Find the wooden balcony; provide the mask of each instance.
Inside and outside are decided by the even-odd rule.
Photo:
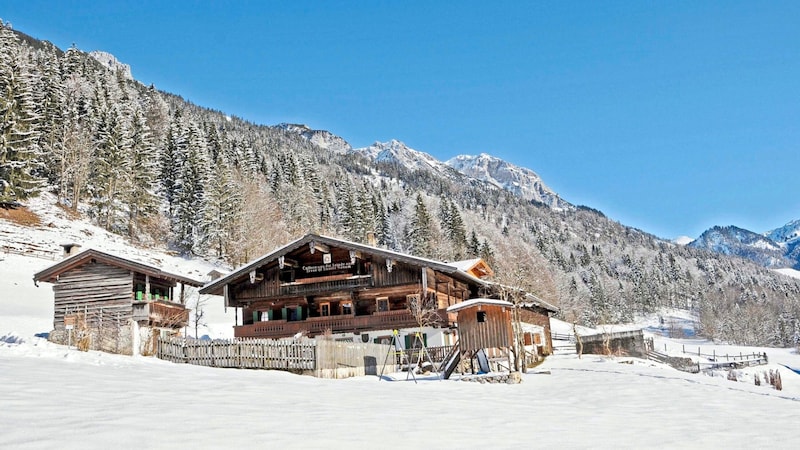
[[[306,281],[299,280],[295,282],[280,284],[279,296],[304,296],[340,290],[354,290],[359,288],[372,286],[372,277],[367,275],[363,276],[358,276],[345,275],[339,276],[310,278]]]
[[[170,328],[181,328],[187,325],[189,318],[189,310],[183,305],[165,301],[133,302],[133,320],[140,322],[147,322],[147,325]]]
[[[329,328],[333,333],[356,332],[375,330],[383,330],[416,327],[417,323],[407,310],[398,310],[396,311],[380,312],[362,316],[339,316],[313,317],[303,321],[292,321],[278,320],[268,321],[234,327],[234,335],[238,338],[273,338],[290,337],[302,331],[311,336],[322,334]]]

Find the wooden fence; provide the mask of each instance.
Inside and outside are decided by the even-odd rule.
[[[680,370],[695,373],[705,370],[710,370],[722,368],[738,368],[768,364],[768,358],[766,353],[754,353],[747,354],[743,353],[735,354],[717,354],[715,349],[710,353],[703,353],[699,346],[696,352],[692,351],[687,351],[685,345],[682,348],[682,354],[698,357],[696,361],[687,357],[676,357],[655,351],[648,352],[648,358],[655,361],[665,363],[674,367]],[[663,351],[667,351],[666,343]]]
[[[219,340],[200,340],[177,338],[159,338],[157,357],[171,362],[225,368],[284,370],[308,374],[323,378],[341,378],[377,374],[379,364],[383,364],[385,357],[390,350],[390,346],[377,344],[364,344],[308,339],[241,339]],[[393,371],[397,368],[393,365],[389,369]]]

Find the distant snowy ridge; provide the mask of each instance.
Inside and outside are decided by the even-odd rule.
[[[351,145],[344,139],[325,130],[316,130],[312,129],[306,125],[299,124],[280,123],[278,127],[290,132],[298,134],[308,140],[313,144],[319,147],[337,154],[346,154],[352,151]]]
[[[734,226],[715,226],[705,232],[695,240],[688,244],[691,247],[704,249],[723,254],[737,256],[749,259],[769,268],[792,267],[796,262],[786,258],[784,248],[767,236]]]
[[[449,170],[446,165],[431,155],[411,148],[400,141],[394,139],[384,143],[376,142],[368,147],[355,149],[353,151],[379,162],[394,163],[398,164],[410,170],[430,170],[444,175]]]
[[[800,241],[800,220],[795,220],[790,222],[782,227],[769,231],[764,235],[777,243],[790,245],[791,244],[795,244]]]
[[[767,237],[780,244],[784,249],[785,256],[795,262],[795,266],[793,267],[800,269],[800,220],[794,220],[780,228],[765,233]]]
[[[113,54],[102,51],[93,51],[88,53],[90,56],[112,71],[120,71],[127,80],[133,80],[130,65],[121,63]]]
[[[467,176],[490,183],[529,201],[534,201],[545,204],[556,210],[568,209],[572,206],[562,199],[548,187],[544,183],[540,177],[532,170],[509,163],[501,159],[484,153],[476,156],[468,155],[460,155],[448,160],[446,164]]]

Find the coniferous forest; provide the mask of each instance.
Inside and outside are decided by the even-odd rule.
[[[328,151],[284,127],[258,125],[192,104],[179,97],[129,79],[123,71],[107,67],[77,48],[63,50],[0,25],[0,204],[22,203],[43,192],[53,192],[60,206],[128,239],[135,245],[166,247],[182,253],[240,265],[306,233],[316,232],[364,243],[370,231],[382,247],[445,261],[482,257],[492,265],[499,283],[521,287],[560,307],[563,319],[589,325],[625,322],[635,314],[655,312],[662,306],[696,311],[703,335],[736,344],[784,346],[800,344],[800,283],[748,261],[674,244],[621,224],[586,206],[554,209],[454,172],[448,176],[370,159],[358,154]]]

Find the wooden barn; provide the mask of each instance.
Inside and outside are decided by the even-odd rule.
[[[478,296],[488,284],[471,273],[461,270],[460,266],[412,256],[372,246],[314,234],[309,234],[203,287],[200,294],[222,295],[226,307],[236,308],[235,337],[281,338],[293,336],[299,333],[311,336],[330,334],[334,339],[367,342],[389,342],[394,329],[400,330],[407,347],[415,345],[411,340],[420,327],[419,320],[409,311],[409,304],[426,303],[432,312],[424,320],[422,338],[427,346],[452,345],[455,339],[450,328],[455,322],[455,314],[447,314],[448,307]],[[481,266],[476,260],[471,266]]]
[[[69,257],[34,275],[34,283],[45,282],[53,284],[54,298],[54,328],[49,337],[51,341],[63,344],[71,343],[85,348],[124,354],[137,354],[159,334],[174,334],[186,325],[189,319],[189,311],[185,305],[185,286],[201,287],[203,283],[189,278],[164,272],[155,267],[92,249],[88,249]]]
[[[503,357],[507,362],[507,369],[512,367],[511,353],[514,341],[514,333],[512,323],[512,312],[515,306],[508,301],[484,298],[475,298],[447,308],[448,313],[456,313],[457,315],[460,354],[457,358],[470,361],[470,366],[473,367],[473,359],[480,356],[480,359],[491,357]],[[489,372],[488,361],[484,362],[478,360],[479,365],[484,372]]]

